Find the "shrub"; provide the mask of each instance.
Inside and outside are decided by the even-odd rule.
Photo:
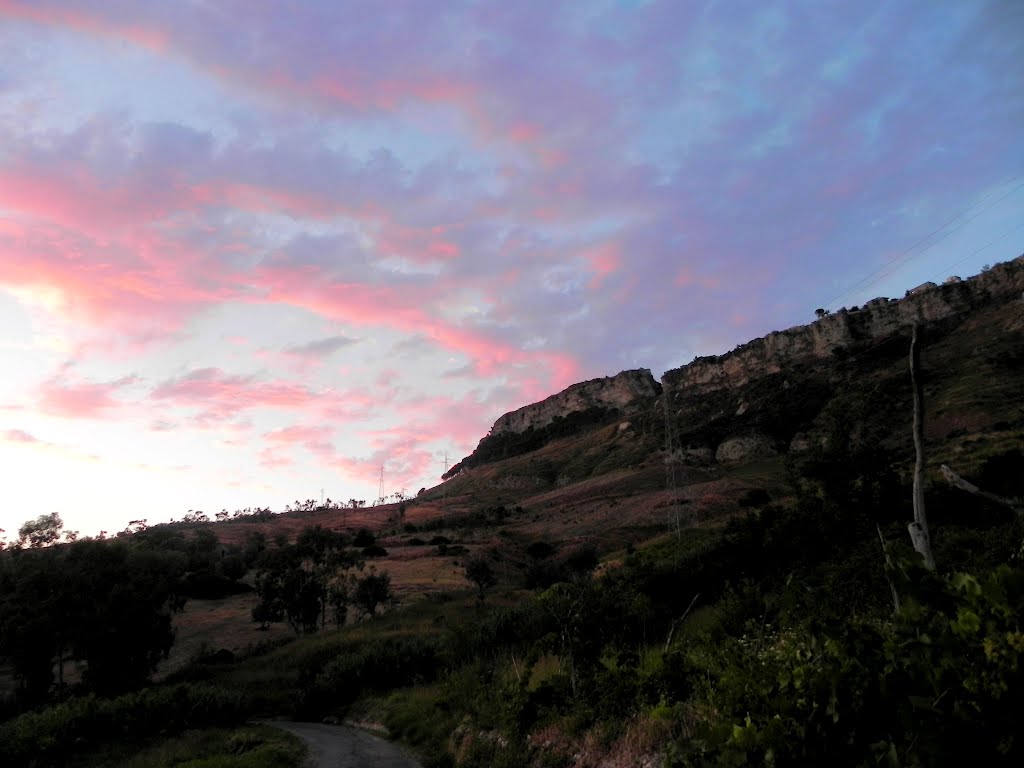
[[[416,684],[434,682],[442,668],[441,643],[434,638],[412,637],[390,637],[349,648],[325,664],[321,670],[313,675],[313,681],[303,698],[300,708],[301,715],[320,717],[332,710],[344,709],[364,693],[371,691],[384,692]]]
[[[0,740],[6,756],[16,764],[25,764],[32,760],[44,760],[46,764],[59,762],[86,747],[112,742],[138,742],[157,733],[178,733],[190,728],[237,725],[245,721],[249,714],[248,704],[241,695],[214,686],[202,684],[178,684],[147,689],[112,699],[101,699],[94,696],[78,697],[48,708],[27,713],[0,725]]]

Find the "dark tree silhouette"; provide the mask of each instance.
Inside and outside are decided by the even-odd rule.
[[[497,578],[490,564],[486,559],[480,557],[469,560],[464,567],[464,572],[465,578],[474,584],[477,588],[480,601],[484,601],[486,591],[497,583]]]

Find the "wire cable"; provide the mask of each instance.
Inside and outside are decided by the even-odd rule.
[[[996,192],[991,192],[979,202],[972,205],[951,218],[939,227],[918,240],[912,245],[858,282],[823,305],[826,308],[831,308],[840,300],[857,291],[869,288],[888,276],[887,271],[898,262],[906,259],[905,263],[909,263],[940,243],[960,229],[1024,187],[1023,181],[991,203],[984,206],[972,216],[961,222],[916,254],[907,259],[908,254],[946,228],[952,223],[983,203]],[[1017,181],[1019,177],[1010,182]]]

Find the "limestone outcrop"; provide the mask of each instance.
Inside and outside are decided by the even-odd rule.
[[[499,435],[507,432],[520,433],[531,427],[537,429],[548,425],[557,417],[594,408],[617,409],[623,413],[628,413],[641,403],[645,403],[660,394],[661,386],[648,369],[626,370],[614,376],[595,379],[575,384],[562,391],[539,402],[525,406],[500,417],[491,428],[489,435]]]

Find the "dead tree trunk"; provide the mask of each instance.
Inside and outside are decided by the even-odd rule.
[[[946,465],[941,465],[940,470],[947,481],[953,486],[972,494],[1007,507],[1013,511],[1018,515],[1024,515],[1024,509],[1021,509],[1015,501],[1000,496],[983,490],[974,485],[961,477]]]
[[[886,577],[889,584],[894,605],[894,612],[899,615],[901,608],[898,592],[892,578],[895,571],[895,567],[886,542],[880,526],[876,522],[876,529],[880,539],[886,566]]]
[[[936,565],[931,551],[929,531],[926,518],[923,482],[926,459],[925,454],[923,430],[924,416],[923,391],[920,369],[920,351],[918,333],[918,326],[915,322],[913,328],[910,355],[910,370],[913,389],[913,434],[916,456],[913,480],[913,505],[914,521],[907,526],[915,549],[922,557],[926,568],[933,571]]]

